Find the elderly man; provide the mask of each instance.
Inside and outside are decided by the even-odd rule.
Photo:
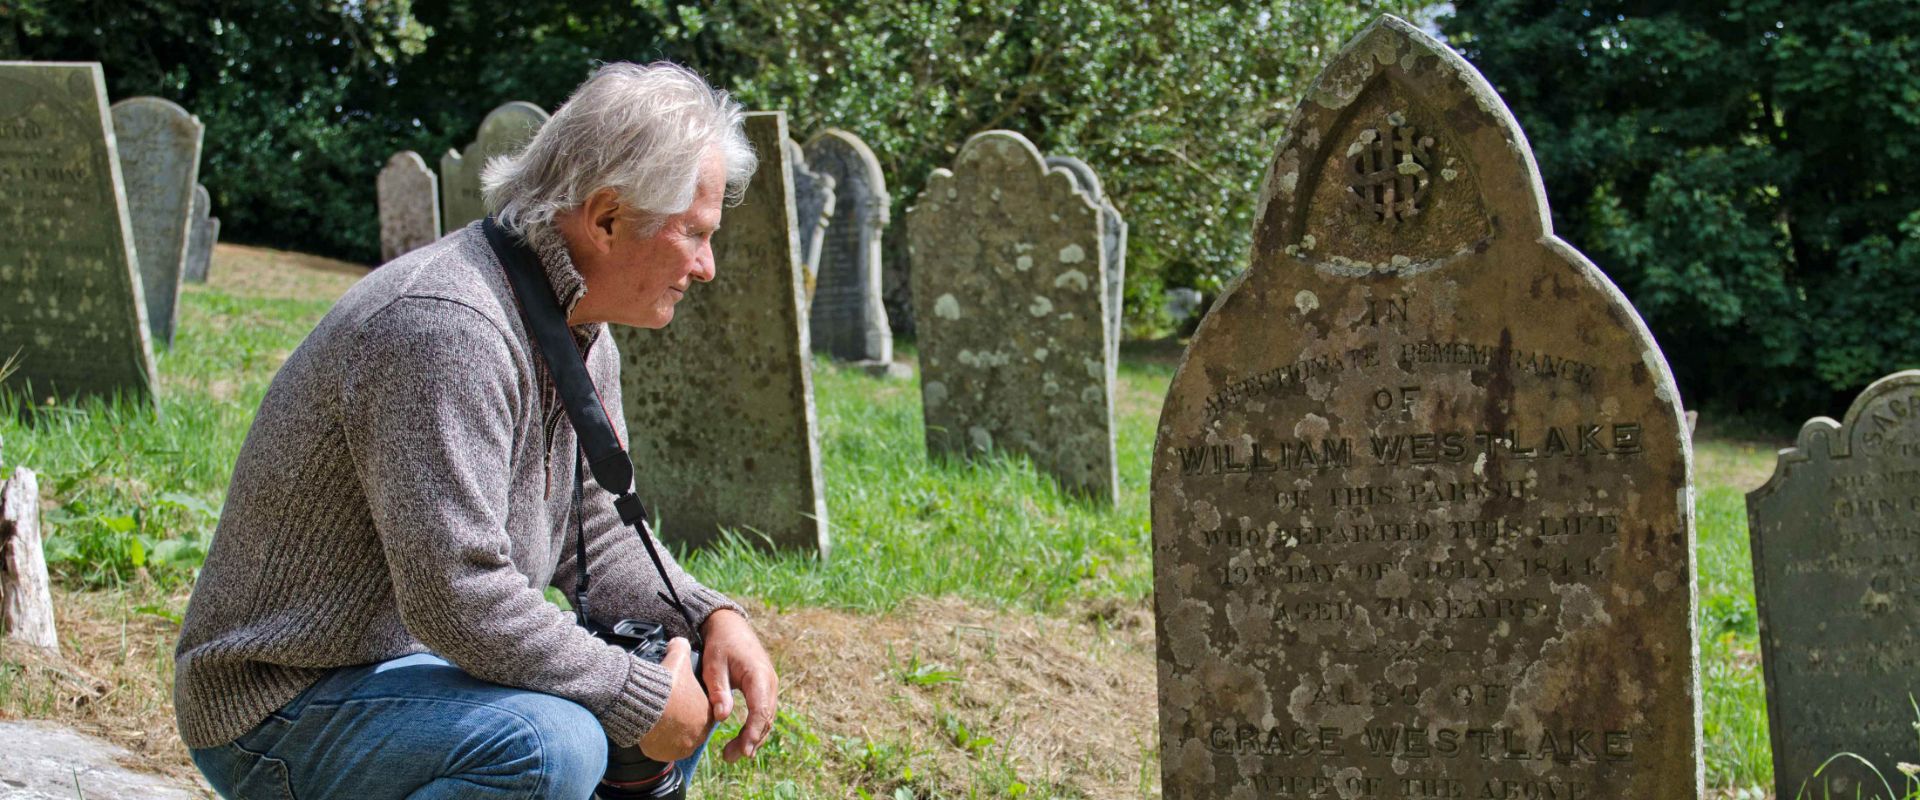
[[[725,749],[728,761],[752,754],[772,726],[776,678],[769,659],[736,603],[692,581],[667,555],[663,565],[704,639],[704,693],[691,670],[687,641],[676,637],[659,664],[598,640],[542,595],[549,585],[572,597],[582,568],[573,554],[584,537],[592,615],[603,624],[624,618],[657,621],[682,638],[693,631],[661,597],[661,579],[635,532],[621,524],[609,493],[583,477],[575,434],[482,223],[474,223],[367,276],[342,298],[279,370],[242,449],[214,544],[191,598],[177,651],[175,699],[178,727],[197,764],[217,791],[232,798],[587,798],[606,770],[609,741],[689,773],[712,725],[732,712],[732,688],[741,689],[749,711],[743,730]],[[484,182],[494,221],[537,255],[594,382],[618,422],[618,356],[604,323],[664,327],[691,284],[715,276],[710,243],[728,197],[737,197],[756,167],[738,104],[679,66],[613,64],[587,79],[518,157],[489,164]]]

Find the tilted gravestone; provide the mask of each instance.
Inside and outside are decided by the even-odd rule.
[[[1110,365],[1117,369],[1119,348],[1122,340],[1126,241],[1127,225],[1104,192],[1102,183],[1091,167],[1079,158],[1068,156],[1050,156],[1045,159],[1048,166],[1068,169],[1082,190],[1088,192],[1101,208],[1102,230],[1101,235],[1106,248],[1103,266],[1103,283],[1108,298],[1107,318],[1110,334],[1110,346],[1114,354]]]
[[[812,348],[842,360],[884,365],[892,361],[892,337],[881,295],[882,233],[889,220],[890,197],[878,160],[861,139],[846,131],[831,128],[814,136],[804,147],[810,168],[834,179],[832,225],[827,229],[821,250],[817,282],[809,308]]]
[[[621,355],[623,404],[639,491],[663,521],[661,534],[672,541],[695,546],[713,542],[725,529],[773,549],[826,553],[829,541],[809,352],[807,347],[791,175],[781,143],[788,134],[784,112],[748,113],[745,132],[762,160],[739,205],[726,210],[712,242],[716,278],[694,286],[676,305],[671,323],[659,330],[613,327]]]
[[[488,162],[496,158],[517,155],[532,139],[549,118],[549,114],[533,103],[514,101],[495,108],[482,121],[476,139],[463,151],[449,150],[441,159],[440,187],[442,194],[442,235],[485,216],[487,212],[481,187],[481,175]]]
[[[928,452],[970,456],[998,449],[1025,455],[1069,489],[1103,502],[1115,502],[1118,491],[1112,405],[1112,369],[1102,268],[1101,210],[1065,170],[1048,170],[1035,146],[1017,132],[989,131],[972,136],[962,147],[951,170],[936,169],[907,215]]]
[[[121,396],[152,406],[155,369],[130,218],[101,69],[94,63],[0,62],[0,364],[11,360],[17,369],[3,382],[8,393],[30,393],[33,400]]]
[[[1494,90],[1465,60],[1399,19],[1381,18],[1337,54],[1302,100],[1270,166],[1257,210],[1250,266],[1201,322],[1164,403],[1150,475],[1163,785],[1168,800],[1203,797],[1699,799],[1703,790],[1694,630],[1690,453],[1674,381],[1649,331],[1602,271],[1552,233],[1545,196],[1525,137]]]
[[[155,97],[136,97],[114,103],[111,109],[128,208],[132,216],[135,248],[139,261],[148,319],[154,343],[171,346],[178,319],[178,301],[186,258],[194,190],[197,184],[204,125],[177,104]]]
[[[1844,752],[1865,757],[1898,788],[1900,762],[1915,760],[1914,710],[1910,696],[1920,695],[1920,637],[1913,628],[1920,611],[1920,371],[1904,371],[1878,380],[1857,398],[1841,424],[1821,416],[1803,426],[1795,447],[1781,451],[1772,480],[1747,496],[1776,792],[1777,797],[1854,797],[1857,790],[1876,797],[1886,791],[1866,767],[1850,759],[1837,760],[1815,779],[1814,773],[1828,758]]]
[[[381,230],[382,264],[431,243],[439,237],[441,228],[438,179],[418,154],[412,151],[401,151],[392,156],[377,176],[377,204]]]
[[[833,176],[813,170],[807,165],[803,148],[796,142],[788,138],[785,142],[786,156],[793,173],[796,214],[801,257],[805,275],[805,294],[810,304],[816,286],[820,258],[826,229],[830,226],[835,198]]]
[[[195,185],[186,258],[183,270],[183,279],[188,282],[204,284],[207,279],[213,245],[217,242],[217,219],[210,217],[211,203],[210,195],[204,185]]]

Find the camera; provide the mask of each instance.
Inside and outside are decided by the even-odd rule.
[[[674,763],[656,761],[648,757],[636,746],[619,746],[610,740],[608,765],[594,796],[603,800],[631,800],[669,798],[679,800],[685,797],[686,787],[685,779]],[[595,629],[591,631],[597,638],[619,647],[650,663],[660,664],[666,656],[670,637],[663,626],[655,623],[629,619],[619,621],[610,629]],[[690,668],[696,679],[700,680],[701,655],[697,649],[691,653]]]

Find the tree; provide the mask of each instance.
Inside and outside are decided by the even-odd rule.
[[[1800,418],[1839,410],[1864,384],[1896,368],[1920,366],[1920,286],[1910,279],[1920,265],[1920,196],[1908,190],[1905,168],[1920,146],[1920,5],[1906,0],[1847,0],[1819,4],[1768,0],[1549,3],[1530,0],[1465,0],[1444,24],[1454,43],[1496,84],[1525,127],[1538,155],[1560,235],[1585,250],[1624,288],[1659,339],[1689,401]]]

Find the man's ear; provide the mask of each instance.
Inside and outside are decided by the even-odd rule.
[[[585,221],[590,242],[598,253],[608,253],[613,245],[615,227],[623,208],[616,191],[610,188],[602,188],[592,193],[581,207],[582,217]]]

